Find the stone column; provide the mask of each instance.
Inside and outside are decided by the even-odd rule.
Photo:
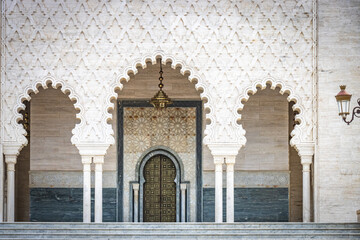
[[[133,186],[133,190],[134,198],[133,196],[134,206],[134,222],[138,222],[139,220],[139,211],[138,213],[139,209],[139,188],[140,184],[138,183],[134,183]]]
[[[186,183],[182,183],[180,184],[181,194],[181,222],[186,222],[186,193],[187,185]]]
[[[215,222],[223,222],[223,192],[222,194],[223,182],[222,175],[224,160],[227,159],[227,179],[227,193],[228,197],[227,202],[227,221],[234,221],[234,168],[235,158],[237,155],[239,150],[245,143],[245,141],[240,141],[235,143],[233,142],[229,142],[209,143],[207,144],[211,152],[214,157],[215,171]]]
[[[230,223],[234,223],[234,171],[235,157],[237,156],[227,156],[225,161],[227,168],[226,167],[227,174],[227,178],[226,183],[227,181],[226,198],[226,221]]]
[[[91,221],[91,168],[92,156],[82,155],[83,173],[83,222],[88,223],[92,222]]]
[[[100,223],[102,222],[103,199],[102,192],[102,174],[103,170],[104,156],[95,156],[93,160],[95,165],[95,222]]]
[[[0,142],[0,222],[3,222],[4,220],[4,165],[3,154],[2,145]]]
[[[311,188],[310,179],[310,166],[312,162],[312,156],[301,156],[301,163],[303,167],[303,222],[310,222],[310,206],[311,208],[310,197]]]
[[[94,143],[75,143],[76,146],[79,150],[79,152],[82,157],[82,162],[84,166],[84,190],[83,209],[84,207],[83,216],[83,222],[91,222],[91,164],[93,159],[95,166],[95,222],[102,222],[102,175],[104,159],[105,153],[110,144],[106,144],[97,142],[98,143],[92,142]]]
[[[15,165],[17,160],[17,156],[15,155],[10,155],[6,154],[5,157],[5,161],[7,165],[7,222],[14,222],[15,220]]]
[[[214,158],[215,170],[215,222],[219,223],[224,221],[223,220],[223,181],[222,176],[224,159],[222,156],[218,156]]]
[[[312,163],[312,160],[314,152],[314,143],[312,142],[306,142],[304,143],[300,143],[295,145],[295,147],[298,152],[301,159],[301,163],[303,167],[303,222],[310,222],[310,210],[311,205],[310,198],[311,191],[310,172],[310,167]]]

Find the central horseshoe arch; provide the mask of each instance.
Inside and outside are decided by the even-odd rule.
[[[142,159],[140,164],[137,169],[137,171],[139,178],[139,221],[142,222],[144,221],[144,185],[147,179],[146,178],[144,172],[147,163],[157,156],[163,156],[170,160],[173,165],[175,169],[175,175],[174,179],[175,187],[175,193],[176,215],[176,222],[180,222],[180,205],[181,207],[180,200],[181,202],[180,195],[180,185],[183,174],[182,169],[182,164],[178,161],[181,161],[175,155],[170,152],[163,149],[158,149],[151,151],[145,155]]]

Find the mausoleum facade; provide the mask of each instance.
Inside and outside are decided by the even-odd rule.
[[[254,221],[353,222],[357,219],[356,210],[360,209],[359,120],[346,125],[338,115],[335,97],[340,85],[345,85],[355,98],[360,96],[359,66],[360,48],[360,2],[312,0],[172,1],[51,1],[3,0],[1,7],[1,56],[0,221],[167,222],[231,222]],[[163,72],[163,89],[174,103],[164,109],[155,108],[148,102],[158,90],[160,65]]]

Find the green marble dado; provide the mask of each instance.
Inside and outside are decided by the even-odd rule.
[[[83,188],[30,188],[30,221],[49,222],[82,222],[83,214]],[[103,188],[103,222],[116,222],[116,188]],[[94,219],[94,188],[91,192],[92,210],[92,222]]]
[[[288,220],[289,211],[288,188],[234,188],[234,222],[287,222]],[[215,218],[215,188],[203,188],[203,195],[204,208],[203,221],[205,222],[214,222]],[[226,190],[224,187],[223,192],[223,220],[226,221]]]

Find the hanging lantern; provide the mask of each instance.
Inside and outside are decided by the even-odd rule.
[[[349,115],[350,107],[351,94],[350,94],[345,91],[346,87],[345,85],[341,85],[340,87],[341,91],[335,96],[338,104],[338,107],[339,115],[343,117],[344,118],[346,118],[347,115]]]
[[[345,85],[341,85],[340,88],[341,90],[335,97],[338,104],[338,107],[339,115],[342,116],[344,122],[348,124],[349,125],[354,119],[354,117],[360,118],[360,98],[358,99],[357,100],[358,106],[354,107],[352,111],[351,118],[350,120],[346,120],[348,114],[349,116],[350,112],[350,104],[351,96],[353,96],[345,91],[346,87]]]
[[[160,83],[158,84],[159,90],[150,101],[150,102],[155,108],[160,109],[166,108],[167,106],[172,104],[172,102],[171,100],[162,89],[163,89],[164,85],[162,82],[163,82],[163,78],[162,74],[163,74],[161,61],[161,57],[160,60],[160,71],[159,73],[160,75],[159,79]]]

